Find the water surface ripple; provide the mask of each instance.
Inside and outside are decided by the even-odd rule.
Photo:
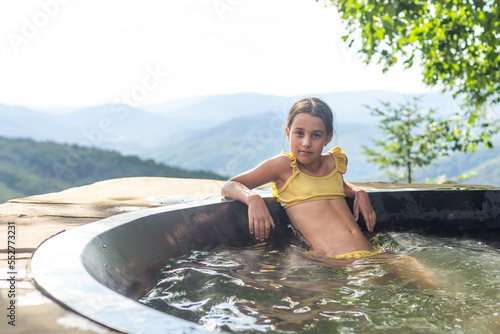
[[[292,246],[282,249],[272,249],[266,243],[247,248],[220,248],[210,252],[193,251],[179,258],[170,259],[160,273],[157,286],[139,302],[172,315],[198,323],[211,331],[284,333],[288,332],[315,333],[500,333],[500,251],[479,241],[432,237],[406,233],[391,233],[380,237],[391,253],[412,255],[435,274],[433,280],[440,286],[436,289],[423,289],[413,286],[410,279],[398,278],[391,274],[392,266],[385,261],[374,259],[361,259],[348,264],[342,263],[336,265],[308,255],[300,248]]]

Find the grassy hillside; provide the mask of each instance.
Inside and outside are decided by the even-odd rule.
[[[144,161],[135,156],[124,156],[116,152],[72,145],[57,144],[50,142],[38,142],[28,139],[8,139],[0,136],[0,203],[13,198],[57,191],[94,182],[113,178],[139,176],[153,176],[170,177],[223,179],[224,177],[214,173],[202,171],[189,171],[157,163],[152,160]]]
[[[473,176],[469,179],[468,179],[466,183],[471,184],[476,184],[489,185],[500,186],[500,157],[496,157],[481,164],[475,168],[472,168],[471,171],[477,172],[477,175]]]
[[[445,158],[442,158],[432,165],[417,171],[415,176],[419,180],[426,178],[434,179],[441,175],[446,175],[448,178],[457,176],[466,173],[476,172],[477,174],[466,180],[460,182],[467,184],[478,184],[485,185],[500,186],[500,136],[495,136],[493,140],[494,145],[494,149],[487,149],[483,147],[478,148],[475,152],[466,154],[462,153],[457,153]]]

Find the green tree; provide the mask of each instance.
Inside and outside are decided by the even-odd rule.
[[[384,108],[374,108],[366,106],[374,116],[382,117],[379,126],[385,136],[380,140],[372,140],[379,150],[369,148],[363,145],[362,153],[368,156],[368,161],[378,164],[394,182],[401,182],[406,181],[410,184],[413,180],[412,175],[415,168],[429,165],[441,156],[447,156],[454,148],[448,144],[449,136],[455,136],[460,137],[457,129],[452,126],[453,120],[440,121],[434,118],[435,110],[430,108],[424,113],[418,103],[420,98],[413,98],[412,100],[394,107],[388,102],[382,102]],[[462,137],[461,144],[466,146],[468,139]]]
[[[401,60],[407,69],[418,61],[423,69],[423,82],[430,86],[441,85],[446,90],[452,91],[455,97],[460,96],[465,100],[463,111],[459,116],[464,121],[459,125],[465,132],[472,127],[485,130],[478,140],[491,146],[491,134],[498,132],[498,124],[486,117],[489,105],[500,103],[500,16],[498,0],[330,0],[338,9],[342,19],[347,24],[348,34],[343,37],[350,47],[354,47],[363,55],[367,63],[375,59],[378,63],[383,65],[383,71],[387,71],[390,67]]]

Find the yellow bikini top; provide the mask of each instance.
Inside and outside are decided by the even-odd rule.
[[[347,159],[341,148],[338,146],[328,151],[333,157],[335,161],[335,168],[327,175],[323,177],[315,177],[302,173],[298,167],[296,159],[292,153],[281,153],[288,155],[291,161],[292,175],[280,189],[277,189],[275,184],[273,183],[272,187],[274,191],[273,196],[276,197],[284,209],[294,205],[315,200],[343,198],[346,196],[344,191],[343,182],[343,175],[347,169]]]

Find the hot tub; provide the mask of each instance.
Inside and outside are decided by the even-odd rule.
[[[236,201],[222,201],[219,197],[207,201],[148,209],[118,215],[62,233],[44,242],[34,254],[31,265],[33,276],[37,286],[44,293],[65,306],[86,317],[111,328],[128,333],[173,333],[206,332],[202,326],[164,313],[146,306],[136,301],[156,284],[157,274],[168,259],[182,255],[191,250],[209,250],[221,244],[232,246],[247,246],[255,243],[248,231],[246,206]],[[484,240],[498,248],[498,238],[500,234],[500,190],[476,189],[432,190],[408,190],[393,191],[370,191],[369,196],[377,215],[377,231],[410,231],[422,234],[451,235]],[[289,243],[293,235],[285,212],[273,198],[264,198],[276,224],[269,238],[271,243]],[[352,208],[352,200],[347,202]],[[364,228],[362,218],[360,224]]]

